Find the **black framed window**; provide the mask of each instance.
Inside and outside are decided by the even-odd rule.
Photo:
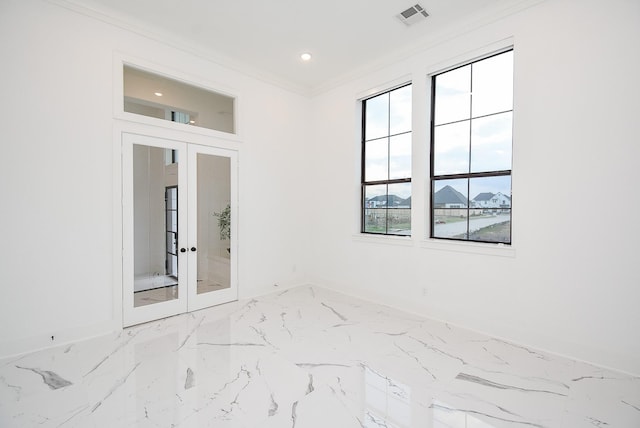
[[[362,101],[362,152],[361,183],[361,232],[388,235],[411,235],[411,163],[412,127],[411,120],[412,102],[411,83],[397,88]]]
[[[431,238],[511,244],[511,231],[512,194],[511,189],[513,98],[513,50],[509,50],[436,75],[432,76],[431,162]]]

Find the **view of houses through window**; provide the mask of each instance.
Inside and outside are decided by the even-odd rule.
[[[511,183],[513,94],[513,51],[508,51],[451,70],[432,77],[432,88],[431,177],[431,238],[437,238],[486,242],[511,243],[511,212],[512,206]]]
[[[411,110],[412,93],[410,85],[406,85],[363,101],[362,158],[361,198],[362,203],[361,232],[394,235],[411,235]]]
[[[508,50],[432,76],[431,142],[430,146],[431,176],[430,208],[431,213],[430,238],[510,244],[512,199],[511,186],[513,99],[513,50]],[[411,134],[412,130],[411,115],[412,85],[408,84],[362,101],[361,233],[411,236]]]

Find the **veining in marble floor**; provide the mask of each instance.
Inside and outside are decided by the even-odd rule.
[[[0,361],[0,427],[144,427],[387,428],[619,427],[640,428],[640,379],[509,343],[315,287],[302,287],[254,299],[228,304],[127,329],[121,333]]]

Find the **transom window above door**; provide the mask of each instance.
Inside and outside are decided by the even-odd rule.
[[[123,108],[125,112],[168,121],[180,123],[191,126],[206,128],[232,134],[236,134],[235,113],[235,98],[216,92],[125,64],[123,68],[123,83],[124,95]]]

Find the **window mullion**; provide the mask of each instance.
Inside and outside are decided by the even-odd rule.
[[[469,84],[470,88],[469,101],[469,136],[468,145],[469,149],[468,158],[468,173],[471,174],[472,157],[473,115],[473,94],[474,84],[473,75],[474,66],[472,63],[470,66],[470,80]],[[471,195],[470,182],[471,180],[468,176],[467,181],[467,191],[466,222],[467,226],[466,239],[469,240],[470,238],[470,215]]]

